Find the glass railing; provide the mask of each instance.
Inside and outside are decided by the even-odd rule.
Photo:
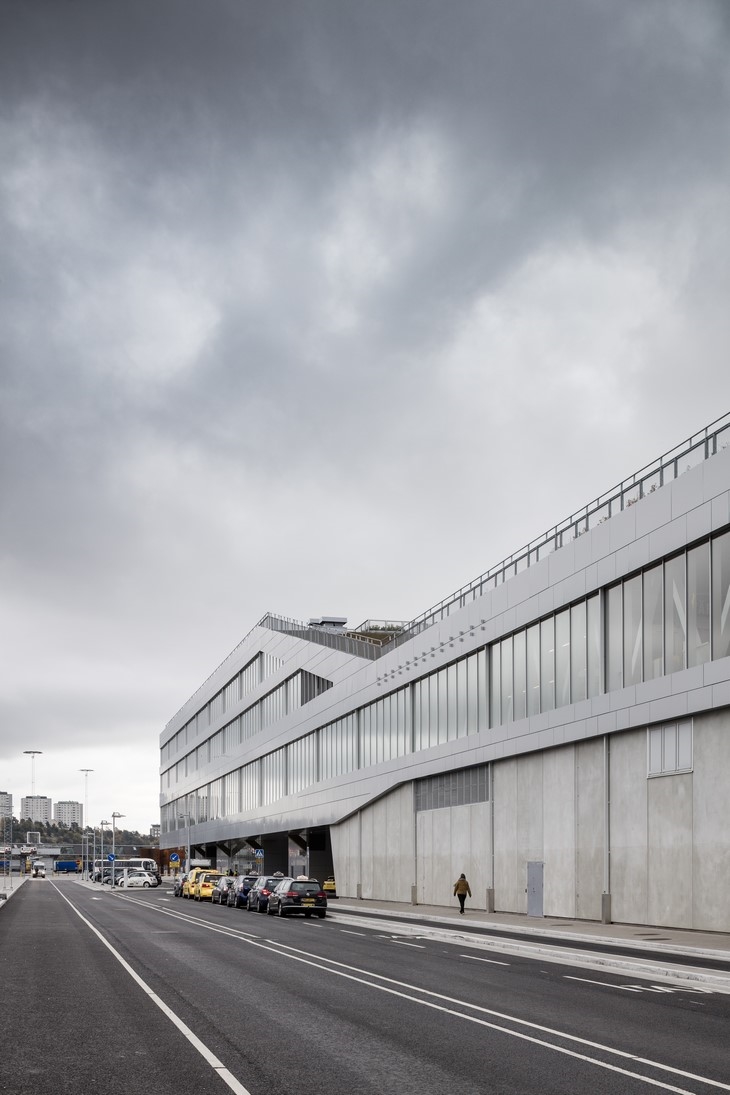
[[[391,646],[400,644],[511,578],[587,532],[712,456],[730,444],[730,411],[706,427],[593,501],[474,580],[409,622],[393,640]]]

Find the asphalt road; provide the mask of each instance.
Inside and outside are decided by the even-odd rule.
[[[687,985],[674,986],[486,949],[482,943],[368,921],[331,910],[326,919],[279,918],[172,898],[167,890],[113,893],[65,879],[27,882],[0,915],[0,978],[8,1032],[0,1058],[0,1091],[5,1095],[114,1093],[278,1095],[327,1091],[331,1095],[438,1095],[451,1088],[464,1095],[545,1093],[549,1095],[633,1095],[651,1090],[698,1093],[730,1091],[730,995]]]

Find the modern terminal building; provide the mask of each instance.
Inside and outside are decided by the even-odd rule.
[[[161,736],[161,848],[193,847],[194,853],[216,860],[255,850],[263,869],[288,871],[296,856],[316,878],[335,873],[339,896],[438,905],[453,904],[453,880],[465,871],[478,909],[730,932],[730,415],[725,416],[406,625],[368,622],[352,631],[341,618],[322,618],[303,623],[267,614],[169,722]]]

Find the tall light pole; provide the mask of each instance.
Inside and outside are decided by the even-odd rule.
[[[32,750],[24,750],[24,755],[31,755],[31,761],[32,775],[31,784],[31,797],[35,799],[35,757],[42,754],[41,750]],[[31,818],[31,821],[38,819]]]
[[[88,775],[95,770],[86,768],[78,770],[85,775],[84,809],[82,833],[89,829],[88,820]],[[86,860],[87,878],[88,880],[88,857],[89,847],[88,834],[87,836],[87,856]]]
[[[100,851],[101,873],[101,882],[103,885],[104,861],[103,857],[104,835],[104,826],[109,824],[109,822],[101,819],[100,824]]]
[[[84,799],[84,828],[88,827],[88,775],[94,771],[93,769],[85,768],[78,770],[84,774],[85,778],[84,782],[85,786]]]
[[[125,815],[119,812],[112,812],[113,838],[113,845],[112,852],[113,856],[112,861],[112,870],[111,885],[113,890],[115,883],[115,846],[116,824],[116,819],[118,818],[125,817]]]

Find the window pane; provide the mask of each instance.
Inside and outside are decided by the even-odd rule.
[[[512,639],[510,638],[501,642],[501,718],[503,724],[512,721],[513,717],[513,672],[512,649]]]
[[[730,532],[712,540],[712,616],[713,644],[712,655],[715,659],[730,656]]]
[[[586,655],[586,606],[585,601],[571,607],[571,632],[570,636],[571,644],[571,702],[577,702],[586,698],[587,694]]]
[[[587,600],[587,675],[588,697],[598,696],[601,691],[601,673],[600,608],[600,595],[596,594]]]
[[[541,712],[553,710],[555,705],[555,661],[554,618],[552,617],[540,623],[541,669],[540,687],[541,701]]]
[[[696,666],[709,660],[710,654],[709,610],[710,606],[709,587],[709,544],[704,544],[687,552],[687,622],[688,666]]]
[[[429,736],[430,746],[434,746],[438,744],[438,673],[434,673],[430,676],[429,683]]]
[[[540,640],[539,625],[534,625],[527,630],[527,715],[539,714],[540,709]]]
[[[438,743],[441,744],[447,741],[448,717],[448,699],[447,668],[438,671]]]
[[[679,769],[688,770],[692,768],[692,725],[691,721],[683,721],[678,724],[677,759],[677,766]]]
[[[663,629],[662,608],[662,566],[655,566],[643,574],[644,600],[643,612],[644,630],[644,680],[649,680],[662,675],[663,671],[662,646]]]
[[[649,730],[649,774],[659,774],[662,770],[662,729],[660,727]]]
[[[621,584],[608,589],[606,613],[606,688],[608,692],[623,688],[623,650],[622,635],[623,631],[622,616],[622,589]]]
[[[556,707],[564,706],[570,703],[570,610],[566,610],[557,614],[555,618],[556,681]]]
[[[683,554],[665,562],[664,570],[664,595],[665,605],[664,609],[665,631],[665,673],[671,673],[684,669],[686,664],[686,558]]]
[[[491,726],[499,726],[501,722],[501,654],[499,643],[494,643],[490,649],[490,657],[491,661],[490,672]]]
[[[624,686],[640,683],[642,671],[642,592],[641,577],[637,576],[623,583],[624,645]]]
[[[669,772],[676,770],[677,762],[676,723],[663,726],[663,742],[662,765],[662,771]]]
[[[522,630],[513,636],[514,688],[514,720],[523,719],[526,715],[526,634]]]
[[[453,664],[447,668],[447,687],[448,691],[447,710],[447,740],[454,740],[457,736],[457,701],[458,697],[457,682],[457,665]]]

